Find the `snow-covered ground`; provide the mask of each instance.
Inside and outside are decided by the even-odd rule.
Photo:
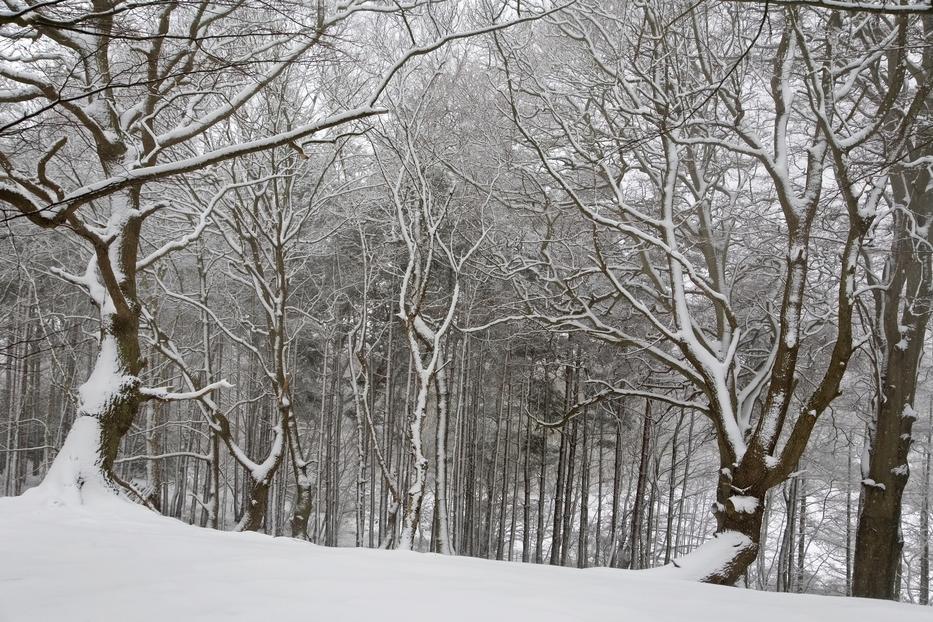
[[[663,574],[602,569],[581,570],[412,553],[318,547],[286,538],[218,532],[189,526],[117,500],[81,507],[53,505],[36,494],[14,499],[0,499],[0,622],[204,622],[248,620],[252,622],[330,622],[356,620],[454,622],[534,621],[717,622],[743,620],[758,622],[853,622],[866,619],[888,622],[933,621],[933,610],[916,606],[865,600],[763,593],[662,578]]]

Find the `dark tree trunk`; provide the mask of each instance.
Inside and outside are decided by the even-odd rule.
[[[897,214],[896,235],[888,267],[889,285],[879,298],[882,303],[880,318],[882,326],[881,346],[884,356],[880,391],[869,455],[868,476],[863,481],[863,504],[856,537],[853,580],[853,596],[893,599],[897,591],[897,578],[903,544],[901,529],[902,496],[909,477],[908,455],[911,444],[911,432],[916,416],[914,405],[917,383],[917,375],[930,316],[933,293],[933,266],[928,248],[917,244],[915,226],[926,227],[926,243],[932,242],[933,196],[929,174],[924,170],[916,174],[909,185],[903,180],[894,180],[895,195],[903,199],[911,197],[905,209],[911,214]],[[925,60],[933,66],[933,54],[927,54]]]
[[[642,544],[643,508],[647,483],[647,476],[651,437],[651,402],[646,401],[643,425],[639,467],[632,517],[631,535],[630,539],[631,551],[629,563],[629,567],[635,569],[639,568],[642,557]]]
[[[248,495],[245,501],[243,515],[238,523],[236,531],[258,531],[262,529],[265,523],[265,518],[268,507],[268,501],[270,484],[267,480],[262,482],[251,482],[249,486]]]

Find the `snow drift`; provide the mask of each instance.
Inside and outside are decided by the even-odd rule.
[[[492,622],[496,620],[535,621],[716,622],[753,619],[757,622],[850,622],[854,620],[930,621],[930,609],[890,602],[767,593],[671,580],[664,573],[593,569],[582,570],[413,553],[344,548],[331,550],[290,539],[253,534],[220,532],[189,526],[122,501],[74,507],[42,494],[28,494],[23,497],[0,499],[0,622],[196,622],[232,621],[319,622],[376,620]]]

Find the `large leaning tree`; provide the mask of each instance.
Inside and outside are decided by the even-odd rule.
[[[673,561],[680,574],[712,583],[733,584],[757,557],[767,494],[796,471],[815,425],[841,390],[845,371],[861,340],[852,329],[856,301],[870,291],[859,271],[864,246],[890,191],[890,166],[868,172],[857,168],[868,152],[883,153],[885,163],[898,161],[911,123],[905,59],[916,18],[762,5],[751,10],[738,4],[622,3],[582,2],[538,27],[532,39],[513,33],[496,37],[503,74],[502,97],[524,142],[524,178],[531,180],[529,202],[543,223],[537,250],[506,266],[510,274],[525,274],[521,287],[528,307],[521,315],[561,331],[577,331],[618,347],[622,356],[647,357],[655,370],[688,383],[685,392],[661,392],[622,381],[606,382],[590,401],[622,397],[653,400],[701,412],[715,431],[720,462],[714,511],[716,534],[697,554]]]
[[[169,235],[145,224],[191,206],[167,200],[169,187],[185,174],[253,153],[289,144],[300,151],[305,141],[338,134],[349,125],[385,112],[376,104],[386,84],[408,59],[427,54],[451,40],[505,27],[509,13],[476,14],[475,27],[462,20],[463,29],[445,32],[436,27],[424,41],[412,39],[399,58],[366,57],[366,27],[374,20],[388,20],[403,34],[410,19],[432,20],[432,1],[261,2],[251,0],[150,3],[127,0],[63,0],[55,2],[5,0],[0,14],[0,206],[4,219],[23,218],[42,229],[78,237],[89,251],[82,266],[63,266],[58,276],[84,290],[97,309],[101,325],[96,365],[79,391],[78,416],[45,481],[59,496],[78,501],[91,494],[117,491],[112,468],[121,441],[145,400],[198,398],[222,385],[221,381],[184,393],[144,387],[142,379],[146,363],[140,349],[140,297],[137,274],[169,253],[195,241],[211,220],[194,218],[192,228]],[[319,107],[284,131],[245,140],[227,139],[218,127],[250,106],[256,96],[286,71],[314,73],[317,66],[341,62],[369,77],[345,102]]]

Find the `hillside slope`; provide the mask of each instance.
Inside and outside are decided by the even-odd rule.
[[[119,501],[75,508],[27,497],[0,499],[0,619],[4,622],[164,622],[199,621],[297,622],[378,620],[492,622],[496,620],[569,621],[597,620],[721,622],[725,620],[753,620],[757,622],[850,622],[854,620],[930,621],[933,614],[928,608],[863,600],[764,593],[671,580],[657,574],[603,569],[581,570],[387,551],[323,548],[285,538],[219,532],[188,526]]]

